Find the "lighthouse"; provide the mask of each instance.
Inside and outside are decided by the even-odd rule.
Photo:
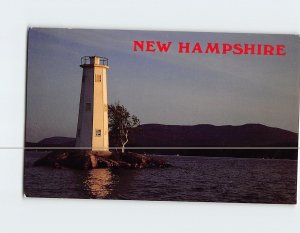
[[[82,76],[81,91],[79,109],[78,121],[76,137],[76,147],[86,147],[90,148],[94,151],[99,151],[108,152],[109,148],[108,129],[108,112],[107,89],[107,81],[108,59],[100,56],[85,56],[81,58]]]

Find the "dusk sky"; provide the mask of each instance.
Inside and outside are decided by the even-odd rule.
[[[75,137],[78,117],[82,71],[80,67],[80,57],[88,55],[97,55],[109,58],[108,85],[108,100],[110,104],[119,100],[129,111],[140,119],[142,124],[152,123],[186,125],[204,124],[223,125],[240,125],[248,123],[257,123],[298,132],[298,81],[300,74],[299,37],[291,35],[233,34],[186,32],[121,31],[109,30],[49,29],[41,29],[35,28],[29,30],[28,45],[26,140],[35,142],[47,137],[58,136]],[[285,44],[287,56],[266,56],[198,54],[177,54],[177,46],[171,47],[170,53],[145,53],[133,51],[133,40],[172,41],[175,45],[180,41],[200,42],[204,45],[208,42],[237,43]]]

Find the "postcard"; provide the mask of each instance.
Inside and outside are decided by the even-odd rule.
[[[47,28],[29,28],[28,35],[25,136],[24,165],[24,195],[28,197],[178,201],[296,204],[297,180],[300,58],[300,41],[298,35],[223,33],[169,31],[151,31]]]

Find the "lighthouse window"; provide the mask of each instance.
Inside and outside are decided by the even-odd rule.
[[[101,136],[101,130],[100,129],[96,129],[96,136]]]
[[[101,75],[100,74],[96,74],[95,77],[95,82],[101,82]]]
[[[91,111],[91,103],[86,103],[85,108],[86,111]]]

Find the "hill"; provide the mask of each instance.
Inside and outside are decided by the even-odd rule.
[[[205,124],[190,126],[172,125],[150,124],[146,124],[138,127],[138,128],[131,132],[129,146],[144,147],[297,147],[298,139],[298,134],[285,130],[266,126],[259,124],[249,124],[238,126],[224,125],[226,126],[217,126]]]
[[[142,125],[130,133],[130,140],[127,147],[157,147],[150,149],[140,149],[134,151],[159,154],[177,154],[185,156],[197,156],[220,157],[255,158],[297,159],[298,155],[297,149],[275,148],[278,147],[297,147],[298,143],[298,134],[285,130],[266,126],[259,124],[249,124],[238,126],[224,125],[226,126],[202,125],[187,126],[173,125],[147,124]],[[218,147],[215,149],[177,149],[180,147]],[[231,149],[225,147],[247,147],[244,149]],[[272,147],[272,149],[259,149],[259,147]],[[177,148],[167,148],[169,147],[177,147]],[[163,148],[156,148],[158,147],[165,147]]]
[[[231,157],[237,157],[241,158],[245,157],[266,158],[297,159],[297,149],[281,149],[277,147],[298,147],[298,134],[290,131],[258,124],[247,124],[239,126],[226,125],[224,126],[216,126],[207,124],[203,124],[191,126],[152,124],[144,124],[132,130],[129,135],[129,143],[125,146],[130,147],[144,147],[141,149],[136,149],[131,151],[161,154],[176,154],[194,156]],[[75,139],[67,137],[50,137],[42,140],[36,143],[26,142],[27,147],[75,147]],[[223,149],[207,149],[203,148],[199,149],[184,149],[184,147],[220,147]],[[224,147],[247,147],[244,149],[224,149]],[[276,147],[269,149],[254,149],[250,147]],[[118,146],[111,143],[110,146]],[[150,147],[150,149],[143,149],[146,147]]]
[[[26,147],[74,147],[75,145],[75,138],[65,137],[49,137],[51,138],[46,138],[36,143],[32,142],[27,142],[25,143]]]

